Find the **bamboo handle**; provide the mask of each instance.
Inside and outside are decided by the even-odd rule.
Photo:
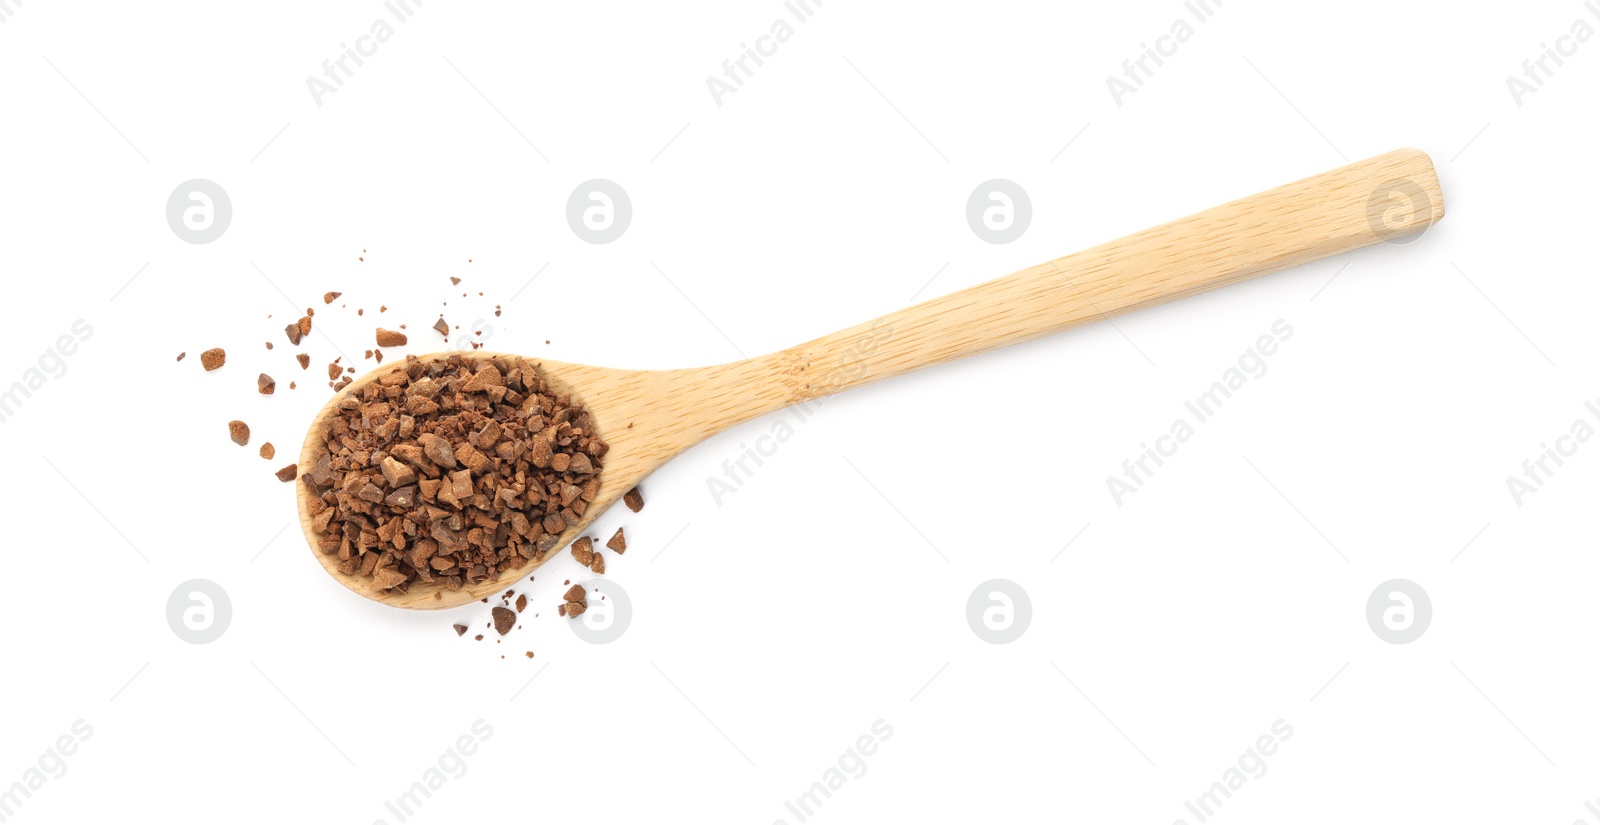
[[[1325,257],[1419,232],[1444,216],[1443,198],[1431,160],[1422,151],[1402,148],[1223,205],[923,303],[774,354],[786,395],[774,407],[834,393],[870,382],[1020,342]]]

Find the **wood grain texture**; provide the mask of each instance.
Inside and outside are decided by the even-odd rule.
[[[562,546],[581,535],[597,516],[667,460],[723,429],[786,406],[903,373],[1020,342],[1343,252],[1419,232],[1444,216],[1443,196],[1430,158],[1418,150],[1404,148],[1238,200],[875,319],[785,350],[746,361],[692,369],[657,371],[622,370],[544,360],[535,362],[560,392],[568,392],[590,410],[599,436],[611,445],[601,473],[601,489],[581,524],[562,535]],[[371,580],[340,574],[336,557],[317,552],[303,484],[298,484],[300,520],[314,555],[333,578],[360,595],[398,607],[425,609],[460,606],[502,591],[540,566],[537,561],[497,579],[450,592],[416,581],[408,594],[379,591]],[[318,415],[318,422],[335,412],[338,402],[393,366],[371,371],[335,395]],[[322,443],[313,425],[301,453],[301,467],[313,467]]]

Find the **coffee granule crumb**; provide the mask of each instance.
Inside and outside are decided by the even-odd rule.
[[[325,304],[330,304],[343,294],[341,292],[331,291],[326,293],[325,293],[323,297]]]
[[[302,337],[309,335],[312,329],[312,322],[311,315],[315,313],[311,308],[307,308],[307,315],[299,319],[297,323],[297,327]]]
[[[275,347],[271,341],[265,341],[265,348],[270,351]]]
[[[515,623],[516,614],[512,611],[504,607],[497,606],[491,609],[495,629],[499,635],[504,636],[512,629]]]
[[[377,345],[381,347],[404,346],[407,342],[407,336],[403,333],[388,330],[381,328],[377,328],[375,337]]]
[[[450,279],[452,285],[458,285],[462,280],[458,277],[451,276]]]
[[[186,356],[186,352],[180,352],[175,360],[181,362]]]
[[[291,390],[297,389],[296,388],[296,382],[292,381],[291,380],[290,386],[289,384]]]
[[[291,323],[285,326],[285,334],[291,344],[297,345],[301,342],[302,334],[299,325],[296,323]]]
[[[332,381],[337,380],[343,373],[343,368],[336,362],[328,364],[327,369],[329,380]]]
[[[452,627],[457,632],[458,637],[464,635],[468,629],[468,625],[457,624]]]
[[[201,358],[201,362],[205,371],[213,371],[223,366],[226,359],[225,351],[221,348],[213,348],[202,353]]]
[[[275,380],[263,372],[258,377],[258,393],[264,395],[271,395],[275,393]]]
[[[343,574],[366,577],[377,565],[408,577],[397,588],[401,593],[419,581],[448,590],[498,578],[504,572],[548,557],[599,490],[600,464],[609,447],[594,435],[595,426],[586,410],[555,394],[534,364],[514,356],[488,357],[454,354],[426,361],[410,355],[343,399],[313,434],[322,441],[310,473],[303,477],[316,545],[324,554],[337,555]],[[544,439],[547,459],[543,466],[531,460],[536,437]],[[569,472],[550,470],[548,456],[569,455]],[[574,486],[581,497],[564,503],[562,493]]]
[[[619,528],[611,539],[607,542],[606,546],[620,555],[624,554],[627,546],[623,528]]]
[[[533,651],[527,651],[525,654],[527,658],[532,659],[535,655]]]
[[[591,563],[589,566],[591,571],[598,575],[604,575],[605,571],[605,565],[603,555],[599,552],[595,552]]]
[[[482,634],[479,634],[475,636],[475,640],[480,641],[482,641],[484,637]]]
[[[291,464],[274,473],[280,482],[290,482],[295,480],[298,474],[297,464]]]
[[[260,447],[259,452],[260,457],[267,460],[270,460],[275,457],[275,448],[270,442],[266,442]]]
[[[631,511],[636,513],[640,511],[644,505],[644,501],[641,493],[638,487],[634,487],[625,493],[623,499],[625,504]]]
[[[563,599],[567,602],[582,602],[586,603],[586,594],[582,586],[578,584],[573,584],[563,595]]]
[[[250,434],[250,430],[248,426],[244,421],[234,420],[229,422],[228,426],[231,440],[238,445],[243,446],[248,445]]]
[[[296,358],[303,370],[308,369],[309,368],[310,358],[309,354],[304,353],[296,354]]]
[[[449,326],[445,319],[441,316],[438,321],[434,324],[432,328],[439,332],[441,335],[448,336],[449,332]]]
[[[592,547],[593,541],[591,537],[585,536],[573,542],[570,549],[571,555],[577,560],[580,565],[587,567],[591,564],[594,553]]]
[[[520,613],[525,610],[528,600],[526,594],[518,596],[515,603],[516,612]]]

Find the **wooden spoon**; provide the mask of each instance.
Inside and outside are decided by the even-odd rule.
[[[1442,193],[1431,160],[1421,151],[1407,149],[1390,152],[1232,202],[923,303],[789,349],[745,361],[701,368],[659,371],[624,370],[543,360],[537,362],[553,386],[590,410],[598,435],[611,444],[601,472],[601,488],[580,525],[566,531],[547,561],[625,493],[667,460],[719,431],[768,412],[892,376],[1020,342],[1342,252],[1420,232],[1444,216]],[[542,563],[534,560],[496,580],[471,584],[456,592],[415,580],[407,593],[380,590],[372,579],[340,574],[337,557],[319,552],[307,507],[307,487],[297,484],[301,523],[314,555],[337,581],[363,596],[398,607],[422,609],[458,607],[503,590]],[[335,395],[318,415],[317,424],[334,414],[338,404],[394,365],[369,372]],[[300,467],[313,467],[324,444],[314,424],[302,450]],[[444,358],[456,352],[421,357]]]

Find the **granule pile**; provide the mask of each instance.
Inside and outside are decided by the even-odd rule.
[[[455,590],[548,555],[559,543],[559,534],[578,523],[599,489],[600,463],[608,449],[583,407],[554,394],[535,365],[519,357],[458,354],[426,362],[413,356],[342,401],[333,417],[319,425],[327,448],[300,479],[308,488],[307,504],[322,553],[338,555],[342,573],[373,578],[380,587],[404,592],[418,579]]]

